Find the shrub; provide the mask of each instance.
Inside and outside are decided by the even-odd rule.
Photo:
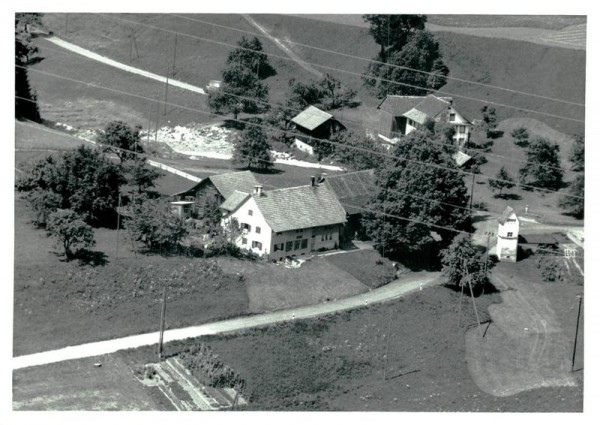
[[[95,245],[93,229],[82,220],[84,219],[72,210],[59,210],[49,215],[46,229],[49,235],[55,237],[63,246],[67,260],[73,258],[74,254],[73,250],[75,249],[75,253],[81,249],[86,249]]]
[[[529,134],[527,129],[523,127],[520,127],[515,129],[511,132],[511,136],[512,136],[516,145],[522,147],[527,147],[529,143]]]

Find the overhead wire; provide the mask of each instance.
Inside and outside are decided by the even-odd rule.
[[[400,156],[379,152],[369,149],[353,146],[344,145],[336,142],[325,139],[314,139],[327,144],[328,144],[362,152],[370,153],[384,157],[406,161],[412,163],[419,163],[434,168],[446,170],[464,175],[472,176],[472,173],[455,168],[451,168],[441,165],[433,163],[428,163]],[[82,84],[89,87],[93,87],[149,101],[156,102],[157,100],[149,97],[127,92],[122,90],[115,89],[93,83],[86,82],[79,80],[31,68],[27,68],[28,69],[33,72]],[[526,187],[549,193],[559,193],[565,196],[584,199],[583,197],[558,190],[552,190],[538,187],[533,185],[519,184],[520,187]],[[232,121],[267,129],[274,128],[284,133],[297,136],[300,134],[287,130],[282,130],[276,127],[250,122],[243,121],[239,119],[229,119]],[[212,116],[219,116],[213,112],[185,106],[170,102],[160,102],[171,106]],[[492,180],[503,182],[514,183],[514,182],[489,176],[482,174],[478,174],[482,177]],[[14,65],[17,67],[26,68],[22,65]]]
[[[257,103],[261,104],[293,111],[297,113],[301,112],[303,110],[292,107],[261,100],[246,96],[239,95],[222,90],[221,92],[226,94],[229,96],[244,100],[251,100]],[[511,157],[493,153],[485,152],[485,156],[502,158],[516,161],[531,165],[539,166],[544,168],[562,170],[561,166],[556,166],[548,164],[539,163],[532,161],[528,161],[527,159]],[[373,130],[360,122],[347,119],[344,119],[344,122],[348,122],[360,124],[354,128],[360,128],[366,130]],[[44,49],[63,53],[76,55],[76,53],[63,49],[57,49],[44,47]],[[481,153],[478,149],[470,148],[461,148],[466,153],[470,153],[476,155]],[[435,144],[446,146],[444,143],[432,140],[425,140],[426,143]],[[503,164],[500,160],[496,160],[496,163]]]
[[[491,101],[439,90],[435,90],[416,85],[400,82],[379,77],[368,77],[371,79],[426,91],[439,93],[458,98],[461,98],[499,107],[503,107],[560,119],[583,123],[586,121],[558,115],[544,112]],[[245,50],[256,53],[256,51],[252,49],[242,47],[229,43],[189,34],[149,24],[141,23],[137,21],[111,16],[104,14],[96,14],[112,20],[116,20],[157,30],[195,39],[228,47]],[[310,65],[333,71],[337,71],[362,78],[362,74],[342,69],[306,61],[300,60],[299,62]],[[284,56],[263,52],[267,56],[289,61],[298,62],[297,60]]]
[[[508,92],[542,99],[562,103],[578,106],[585,107],[585,104],[565,100],[537,94],[478,82],[449,76],[444,76],[431,72],[420,70],[406,66],[391,64],[385,62],[345,53],[338,51],[301,43],[285,39],[286,43],[323,52],[329,54],[333,54],[349,58],[382,65],[391,68],[401,69],[413,72],[445,79],[446,80],[456,81]],[[177,14],[163,14],[163,16],[174,16],[186,20],[238,32],[263,38],[270,39],[267,35],[241,29],[191,17]]]

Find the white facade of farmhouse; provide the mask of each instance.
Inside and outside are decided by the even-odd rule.
[[[498,229],[496,253],[499,261],[505,261],[516,262],[517,260],[519,231],[520,223],[516,214],[512,208],[509,205],[498,220],[499,224]]]

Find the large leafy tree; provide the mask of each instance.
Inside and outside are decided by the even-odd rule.
[[[234,164],[245,166],[250,169],[260,171],[270,170],[273,166],[273,162],[271,156],[271,147],[268,141],[267,135],[263,129],[258,119],[250,119],[245,128],[238,138],[235,144],[232,160]]]
[[[585,164],[585,141],[584,137],[580,136],[576,136],[573,144],[569,154],[569,160],[573,163],[572,167],[573,171],[583,171]]]
[[[257,37],[250,39],[243,36],[238,43],[239,48],[235,49],[229,53],[226,63],[228,65],[238,64],[247,69],[254,71],[259,79],[263,79],[276,74],[276,72],[269,62],[267,56],[263,51],[262,43],[260,41]]]
[[[462,233],[455,236],[449,247],[440,252],[442,267],[442,273],[446,280],[446,284],[457,287],[476,290],[488,283],[488,271],[491,265],[491,261],[488,255],[480,251],[473,245],[469,234]]]
[[[356,96],[356,91],[343,86],[339,80],[330,74],[326,74],[321,80],[305,83],[292,79],[289,82],[289,90],[287,103],[288,107],[295,109],[297,113],[311,105],[325,110],[329,110],[347,106],[352,107],[357,105]]]
[[[435,91],[444,85],[446,81],[445,76],[450,72],[442,60],[438,42],[432,34],[425,30],[418,30],[410,35],[405,45],[399,50],[390,50],[385,64],[374,62],[370,64],[366,73],[363,77],[364,82],[378,98],[382,98],[389,94],[394,95],[424,95],[431,91]]]
[[[48,234],[56,239],[63,247],[67,260],[72,259],[78,250],[90,248],[95,245],[93,229],[87,224],[79,214],[71,210],[66,210],[60,209],[49,215],[48,221],[46,229]]]
[[[133,205],[133,213],[128,225],[135,240],[140,241],[151,251],[160,251],[177,249],[179,243],[188,233],[188,229],[184,219],[172,213],[170,206],[166,201],[158,199],[150,199],[143,197],[139,197]]]
[[[225,68],[222,73],[223,83],[222,87],[219,91],[209,94],[209,107],[216,113],[233,113],[235,120],[241,112],[256,113],[268,109],[268,86],[259,80],[255,73],[250,69],[238,63],[233,63]]]
[[[364,214],[363,223],[368,235],[373,239],[376,248],[392,258],[409,261],[420,256],[423,252],[431,248],[433,243],[431,232],[434,231],[442,237],[442,245],[449,244],[455,234],[452,229],[467,230],[469,225],[469,215],[466,207],[468,203],[468,192],[461,174],[456,172],[456,166],[451,156],[453,147],[448,145],[444,146],[437,143],[431,143],[432,133],[415,131],[404,137],[391,153],[397,158],[387,161],[376,173],[376,185],[378,189],[368,208],[374,211]]]
[[[383,163],[387,153],[380,143],[369,137],[356,135],[352,132],[345,132],[332,141],[336,142],[335,149],[335,156],[338,161],[350,169],[355,170],[365,170],[378,168]]]
[[[98,133],[97,141],[104,146],[104,151],[113,153],[119,157],[121,163],[135,158],[144,152],[141,142],[140,134],[141,126],[132,127],[122,121],[110,121],[103,130]]]
[[[36,13],[15,13],[15,20],[15,114],[17,119],[22,120],[26,119],[38,122],[41,121],[37,100],[37,96],[35,92],[31,87],[28,76],[27,67],[41,60],[37,55],[38,49],[31,44],[31,37],[29,31],[32,25],[41,25],[42,14]]]
[[[91,224],[109,224],[114,216],[114,208],[117,204],[118,200],[119,189],[126,181],[120,166],[114,164],[100,151],[81,146],[75,150],[65,153],[57,159],[49,157],[36,164],[26,176],[18,180],[16,186],[18,190],[27,192],[37,189],[57,194],[60,200],[58,208],[73,210]],[[53,199],[52,205],[56,204]]]
[[[402,49],[411,34],[418,30],[424,30],[427,19],[426,15],[384,15],[368,14],[363,16],[364,21],[370,24],[369,32],[380,47],[380,51],[378,60],[386,61],[386,53],[390,50],[397,51]]]
[[[550,142],[546,139],[539,137],[531,142],[527,151],[527,163],[519,171],[521,182],[543,188],[549,188],[556,189],[562,187],[563,171],[560,164],[559,151],[559,146]]]
[[[569,186],[568,195],[563,195],[560,199],[559,206],[567,210],[577,218],[584,219],[584,205],[585,183],[585,179],[584,174],[579,174]]]
[[[255,37],[251,39],[244,37],[237,43],[239,47],[230,52],[222,73],[223,84],[220,90],[209,94],[209,105],[212,111],[219,114],[224,113],[233,113],[236,120],[240,112],[255,113],[268,109],[268,86],[260,80],[275,74],[273,67],[269,64],[267,56],[263,52],[262,43]]]

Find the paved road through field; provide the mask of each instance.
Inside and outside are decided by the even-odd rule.
[[[174,341],[189,338],[235,331],[298,319],[310,318],[396,299],[406,294],[430,285],[439,284],[440,272],[418,272],[396,280],[385,286],[368,292],[344,299],[330,302],[233,319],[178,329],[167,330],[164,334],[164,342]],[[50,351],[15,357],[12,362],[13,370],[33,366],[112,353],[120,350],[156,344],[159,338],[158,332],[148,333],[104,341],[89,343]]]

